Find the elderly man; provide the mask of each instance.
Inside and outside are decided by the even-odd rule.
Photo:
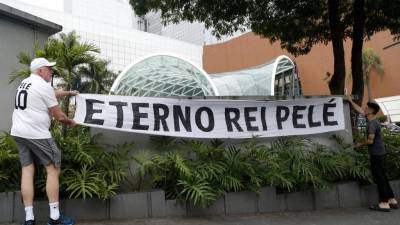
[[[48,225],[59,224],[69,225],[74,223],[73,220],[67,218],[60,214],[59,207],[59,179],[61,160],[61,153],[53,140],[49,129],[52,117],[56,120],[71,127],[76,125],[75,121],[67,117],[61,110],[57,101],[56,96],[73,96],[79,93],[75,91],[54,91],[52,87],[49,83],[52,78],[52,68],[56,63],[50,62],[44,58],[35,58],[30,65],[31,75],[22,81],[16,91],[15,106],[12,118],[12,123],[11,134],[17,145],[20,161],[22,167],[21,186],[21,191],[26,214],[25,225],[35,225],[35,220],[33,210],[34,188],[34,176],[35,170],[34,163],[34,159],[39,160],[45,167],[47,174],[46,187],[46,191],[49,202],[50,214]]]

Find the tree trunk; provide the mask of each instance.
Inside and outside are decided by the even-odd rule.
[[[368,101],[372,101],[372,93],[370,83],[370,78],[368,74],[367,74],[364,76],[365,80],[365,86],[367,87]]]
[[[337,0],[328,0],[328,4],[329,24],[333,50],[334,62],[334,70],[333,74],[329,83],[329,87],[331,94],[336,95],[341,95],[344,93],[345,81],[345,63],[343,41],[343,32],[344,34],[343,28],[341,25],[339,9],[340,4],[340,0],[336,1]]]
[[[69,116],[69,112],[70,100],[69,96],[64,97],[63,106],[64,113],[65,113],[68,118]],[[65,137],[66,137],[67,131],[67,126],[68,125],[64,124],[62,126],[62,136]],[[67,82],[70,82],[72,76],[71,72],[68,72],[68,76]],[[69,83],[67,83],[66,88],[67,91],[70,91],[71,89],[71,84]]]
[[[352,50],[351,63],[352,73],[353,83],[352,81],[353,89],[353,95],[356,95],[358,97],[355,102],[360,105],[362,104],[364,93],[364,84],[362,64],[362,52],[364,37],[365,15],[365,11],[364,7],[365,3],[364,0],[354,0],[353,11],[353,28],[352,41],[353,39]]]
[[[68,118],[69,116],[69,111],[70,99],[67,95],[64,99],[63,103],[64,113],[65,113]],[[66,124],[62,124],[62,136],[65,137],[67,132],[67,126]]]

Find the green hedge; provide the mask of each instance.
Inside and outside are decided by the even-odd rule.
[[[78,126],[69,130],[65,137],[61,137],[61,126],[57,125],[53,125],[51,129],[54,139],[59,148],[62,152],[62,158],[61,185],[60,189],[61,195],[70,198],[95,198],[106,199],[115,195],[119,185],[127,178],[129,164],[131,160],[130,156],[132,148],[132,145],[102,146],[95,142],[101,135],[91,137],[89,128]],[[8,133],[3,133],[0,139],[0,192],[19,190],[20,177],[20,167],[17,150],[14,141]],[[45,197],[45,170],[40,164],[36,168],[35,180],[36,196]]]
[[[166,197],[173,199],[179,199],[192,202],[196,206],[205,207],[213,202],[223,193],[247,190],[256,191],[262,186],[268,185],[275,186],[283,191],[290,191],[310,189],[324,189],[331,183],[346,180],[358,180],[371,181],[367,155],[353,151],[349,145],[342,144],[340,140],[336,138],[341,147],[337,150],[332,150],[324,146],[306,139],[285,137],[277,140],[268,145],[260,143],[255,139],[236,145],[225,144],[218,140],[208,143],[193,141],[175,140],[174,144],[170,141],[162,141],[168,144],[163,153],[145,156],[142,152],[140,157],[134,157],[140,166],[139,170],[144,177],[145,173],[152,178],[155,188],[160,188],[166,191]]]
[[[89,128],[79,126],[69,130],[65,138],[60,135],[61,126],[53,125],[52,130],[53,136],[63,155],[61,181],[61,195],[70,198],[95,198],[106,199],[115,195],[122,183],[131,181],[129,165],[134,161],[137,165],[134,172],[139,178],[139,189],[143,188],[142,182],[150,182],[149,188],[159,188],[165,190],[168,199],[178,199],[188,201],[197,206],[203,207],[207,206],[224,193],[248,190],[257,192],[260,187],[268,185],[275,186],[281,191],[286,191],[324,189],[334,182],[351,181],[371,182],[368,154],[366,148],[355,151],[338,137],[332,136],[338,146],[332,149],[304,138],[288,137],[278,139],[269,144],[260,143],[258,139],[252,139],[236,145],[227,144],[219,140],[204,142],[189,140],[182,140],[165,137],[152,137],[153,146],[157,153],[154,154],[146,150],[135,150],[131,144],[127,144],[115,146],[104,146],[97,144],[98,135],[91,137]],[[8,133],[3,133],[0,138],[0,192],[19,190],[20,168],[16,147],[14,142]],[[388,153],[387,162],[389,179],[400,179],[400,135],[396,135],[383,131],[384,140]],[[36,177],[36,194],[45,196],[45,176],[44,169],[38,166]],[[358,139],[364,138],[363,132],[356,132],[354,136]]]

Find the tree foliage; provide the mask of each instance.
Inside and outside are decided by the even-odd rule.
[[[279,41],[282,48],[295,55],[307,54],[315,44],[321,43],[326,44],[332,40],[334,57],[334,72],[331,78],[330,90],[332,94],[343,94],[344,88],[345,75],[343,41],[347,39],[352,39],[354,43],[352,53],[352,71],[354,75],[353,89],[359,96],[363,91],[363,83],[361,59],[362,46],[363,40],[367,39],[377,32],[385,30],[390,30],[392,34],[400,34],[400,21],[399,17],[400,5],[400,0],[317,0],[313,1],[301,0],[225,0],[218,1],[200,0],[191,1],[180,0],[130,0],[130,4],[138,15],[143,15],[151,11],[161,11],[162,20],[166,23],[176,23],[183,20],[204,22],[205,26],[213,29],[213,33],[217,36],[233,34],[237,30],[251,29],[255,33],[268,39],[272,42]]]
[[[372,73],[373,72],[381,78],[383,78],[384,72],[382,62],[378,54],[371,48],[364,48],[362,52],[362,63],[363,79],[364,85],[367,89],[368,101],[373,101],[371,85],[370,81]],[[355,79],[353,79],[353,75],[351,73],[348,75],[348,79],[351,80],[355,81]],[[360,94],[360,99],[364,99],[364,92]]]
[[[365,86],[367,87],[368,99],[369,101],[373,101],[370,81],[371,72],[374,71],[378,76],[382,77],[384,73],[383,66],[382,68],[382,63],[378,54],[371,48],[365,48],[364,50],[363,48],[362,59],[363,71]]]
[[[85,93],[108,94],[110,90],[113,83],[117,76],[117,74],[112,71],[108,68],[109,62],[101,59],[98,59],[93,62],[89,64],[81,66],[78,70],[79,77],[77,78],[80,85],[76,88],[80,93]]]
[[[17,55],[18,60],[23,68],[13,71],[10,75],[10,82],[26,78],[31,74],[29,67],[31,61],[37,57],[43,57],[48,59],[57,63],[53,69],[54,73],[54,78],[58,81],[54,85],[65,90],[77,90],[83,93],[96,93],[103,94],[107,93],[111,87],[112,83],[116,77],[115,73],[109,69],[109,62],[99,58],[100,49],[92,43],[85,42],[81,42],[79,36],[73,31],[69,33],[61,33],[54,37],[49,38],[42,48],[36,42],[33,47],[33,58],[30,54],[22,52]],[[70,97],[63,98],[63,110],[69,117],[70,103]],[[66,134],[66,125],[62,133]]]

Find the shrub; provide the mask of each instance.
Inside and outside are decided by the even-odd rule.
[[[385,165],[387,169],[386,170],[389,179],[392,180],[396,179],[400,179],[400,134],[391,132],[386,129],[382,129],[382,136],[386,151],[387,152]],[[358,142],[365,140],[366,135],[364,131],[357,130],[353,133],[354,139]],[[357,150],[360,154],[364,155],[366,163],[369,168],[369,159],[367,147],[364,147]]]
[[[128,144],[113,146],[100,146],[96,141],[101,135],[91,136],[89,128],[79,126],[69,129],[66,136],[62,138],[60,126],[55,126],[53,130],[53,136],[58,144],[63,153],[63,162],[61,180],[62,180],[61,193],[71,198],[94,198],[107,199],[115,195],[118,188],[122,181],[126,178],[128,173],[129,163],[132,159],[130,153],[133,146]]]
[[[90,128],[78,126],[68,130],[65,138],[61,134],[61,126],[57,124],[53,124],[51,128],[53,137],[57,145],[62,152],[62,169],[60,179],[61,183],[60,190],[60,195],[72,198],[95,198],[106,199],[115,195],[119,185],[126,179],[128,172],[129,164],[132,159],[130,154],[133,145],[102,146],[96,143],[96,139],[100,136],[90,136]],[[12,191],[19,190],[20,176],[20,165],[16,147],[14,141],[8,133],[3,133],[0,137],[0,192],[5,191]],[[35,182],[35,195],[39,197],[45,197],[46,174],[42,165],[36,165]]]
[[[376,119],[381,123],[382,123],[386,122],[388,118],[387,117],[386,115],[380,115],[379,117],[378,115]]]
[[[11,137],[9,133],[3,132],[0,136],[0,192],[11,191],[19,189],[20,177],[20,171],[19,173],[20,168],[19,164],[18,153],[15,142]]]
[[[386,166],[387,170],[386,171],[390,180],[396,179],[400,179],[400,134],[391,133],[391,132],[387,130],[383,130],[383,142],[384,142],[387,153],[386,160]]]
[[[284,191],[289,191],[311,189],[322,189],[327,187],[330,183],[342,180],[370,180],[367,158],[363,154],[352,151],[351,146],[343,143],[340,139],[336,139],[342,148],[335,151],[306,139],[285,137],[278,139],[269,145],[259,143],[256,138],[237,145],[224,144],[219,140],[208,143],[197,141],[182,141],[169,139],[165,141],[161,137],[160,142],[169,144],[166,148],[175,150],[156,154],[150,159],[148,155],[145,160],[136,160],[143,178],[146,173],[153,179],[154,187],[165,190],[167,198],[188,201],[196,206],[205,207],[209,205],[224,193],[246,190],[257,191],[262,185],[273,185]],[[159,142],[156,147],[163,149]]]
[[[275,186],[281,191],[310,190],[327,188],[330,183],[347,180],[354,180],[364,182],[371,182],[368,153],[366,148],[353,151],[352,145],[344,143],[342,139],[335,136],[331,137],[337,142],[339,148],[334,150],[304,138],[291,137],[279,138],[269,144],[260,143],[258,139],[252,139],[236,145],[227,144],[219,140],[214,140],[208,143],[203,141],[183,140],[172,138],[152,138],[155,147],[159,153],[153,154],[145,150],[132,153],[133,145],[127,144],[112,146],[103,146],[96,143],[100,135],[90,136],[90,128],[78,126],[68,131],[65,137],[61,136],[61,126],[53,124],[51,129],[55,140],[63,154],[61,181],[61,194],[70,198],[95,198],[106,199],[115,195],[121,183],[126,181],[128,175],[130,162],[135,161],[138,165],[136,171],[139,176],[139,190],[146,178],[150,178],[152,182],[152,187],[165,190],[167,198],[187,201],[199,207],[206,207],[215,201],[218,197],[227,192],[234,192],[248,190],[257,192],[259,188],[266,185]],[[10,191],[19,189],[19,174],[20,169],[17,151],[14,141],[8,133],[3,133],[0,137],[0,191]],[[387,158],[388,174],[390,179],[400,179],[400,135],[383,130],[383,138],[388,153]],[[36,194],[45,196],[45,172],[42,166],[37,166],[36,181]],[[355,132],[353,136],[357,139],[362,139],[366,136],[360,132]]]

